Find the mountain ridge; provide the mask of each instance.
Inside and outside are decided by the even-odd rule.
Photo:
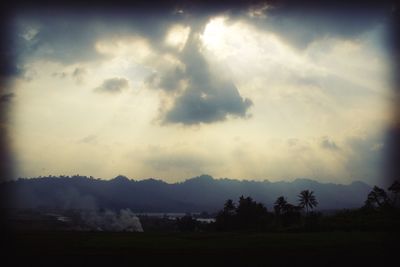
[[[169,183],[159,179],[152,178],[141,180],[137,180],[121,175],[109,180],[76,175],[77,176],[54,176],[30,178],[21,178],[17,180],[6,182],[0,185],[0,193],[8,192],[12,195],[14,200],[9,203],[9,208],[50,208],[73,209],[96,209],[100,208],[115,209],[129,208],[137,212],[196,212],[203,211],[214,212],[221,209],[227,199],[237,200],[241,195],[249,196],[258,201],[263,203],[271,210],[276,198],[283,195],[293,204],[297,204],[297,197],[301,190],[313,190],[319,202],[319,209],[334,209],[357,208],[363,205],[371,186],[361,181],[356,181],[347,185],[330,183],[323,183],[307,178],[298,178],[291,181],[281,181],[273,182],[269,181],[239,180],[224,178],[216,179],[209,175],[202,175],[187,179],[181,182]]]

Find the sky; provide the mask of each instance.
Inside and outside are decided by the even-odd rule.
[[[329,9],[283,6],[261,2],[233,8],[228,6],[217,8],[177,5],[155,11],[138,9],[82,12],[76,11],[38,9],[17,13],[13,20],[11,29],[15,66],[8,90],[0,95],[0,101],[10,106],[6,122],[14,157],[16,177],[78,174],[108,179],[121,174],[136,179],[155,177],[172,183],[203,174],[240,179],[279,181],[305,177],[323,182],[348,183],[359,180],[375,185],[381,179],[386,144],[385,134],[393,120],[390,107],[394,100],[391,84],[391,66],[387,43],[390,9]]]

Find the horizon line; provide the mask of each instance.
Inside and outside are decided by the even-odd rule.
[[[91,179],[105,181],[111,181],[121,177],[125,178],[129,181],[137,182],[150,180],[154,180],[162,182],[166,184],[177,184],[184,183],[188,181],[200,178],[205,176],[211,178],[211,180],[228,180],[241,182],[276,183],[292,183],[296,181],[302,180],[306,180],[319,183],[320,184],[350,185],[356,183],[362,183],[370,187],[373,187],[368,183],[361,180],[354,180],[348,183],[339,183],[323,181],[319,181],[311,178],[303,177],[292,178],[291,180],[280,180],[272,181],[268,179],[259,180],[249,179],[238,179],[226,177],[215,177],[211,175],[207,174],[203,174],[196,176],[185,178],[181,181],[171,182],[166,181],[161,178],[156,177],[138,178],[131,178],[127,176],[122,174],[118,174],[117,176],[109,178],[104,178],[77,174],[71,175],[54,175],[48,174],[50,175],[44,176],[40,175],[35,177],[19,177],[14,180],[14,179],[7,181],[3,181],[5,182],[34,179],[47,178],[65,178],[84,177],[88,179]]]

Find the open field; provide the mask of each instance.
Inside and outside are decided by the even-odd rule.
[[[168,264],[192,266],[197,265],[207,266],[220,265],[265,266],[269,265],[348,266],[361,265],[366,266],[385,266],[389,264],[395,248],[390,240],[393,235],[377,232],[337,232],[315,233],[139,233],[109,232],[66,232],[33,231],[29,232],[19,232],[14,235],[12,248],[15,256],[10,257],[10,264],[24,262],[57,266],[61,264],[72,265],[83,261],[91,264],[117,266],[129,263],[131,266],[140,262],[146,266],[154,264]]]

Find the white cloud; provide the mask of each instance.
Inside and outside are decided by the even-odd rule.
[[[169,30],[167,34],[165,39],[165,43],[170,46],[175,47],[180,51],[183,49],[186,43],[190,33],[190,27],[177,24],[178,25],[173,25]]]
[[[53,174],[84,174],[102,177],[112,177],[120,173],[139,178],[155,176],[175,180],[197,175],[203,172],[219,177],[280,180],[301,177],[316,178],[327,181],[344,182],[365,177],[372,183],[379,174],[371,168],[364,168],[366,163],[379,163],[380,151],[385,147],[382,134],[372,134],[373,128],[380,132],[387,124],[389,115],[387,110],[389,91],[387,80],[389,70],[384,52],[379,40],[382,29],[377,27],[356,38],[341,39],[337,37],[318,38],[302,51],[294,49],[276,32],[263,31],[242,20],[235,20],[224,17],[218,17],[209,21],[199,38],[202,42],[196,42],[197,35],[189,23],[166,25],[159,39],[161,44],[155,44],[153,39],[131,33],[110,35],[97,32],[94,39],[87,40],[85,48],[92,44],[97,60],[58,63],[45,57],[27,57],[25,65],[29,71],[36,73],[32,81],[22,80],[17,81],[13,121],[13,143],[20,166],[19,175],[26,176]],[[174,118],[176,122],[194,122],[192,127],[165,124],[161,126],[156,119],[160,112],[165,115],[182,101],[180,116]],[[252,100],[251,119],[231,120],[234,115],[244,117],[251,104],[243,102],[247,98]],[[93,94],[93,88],[100,87],[106,91],[120,91],[129,88],[122,94]],[[201,120],[195,120],[187,111],[200,110]],[[26,39],[36,40],[40,33],[27,32]],[[240,104],[238,111],[232,111],[230,101]],[[218,123],[196,125],[207,120]],[[74,79],[74,71],[76,78],[85,82],[77,84]],[[370,158],[361,157],[366,153],[372,153]],[[154,151],[150,146],[161,148]]]

